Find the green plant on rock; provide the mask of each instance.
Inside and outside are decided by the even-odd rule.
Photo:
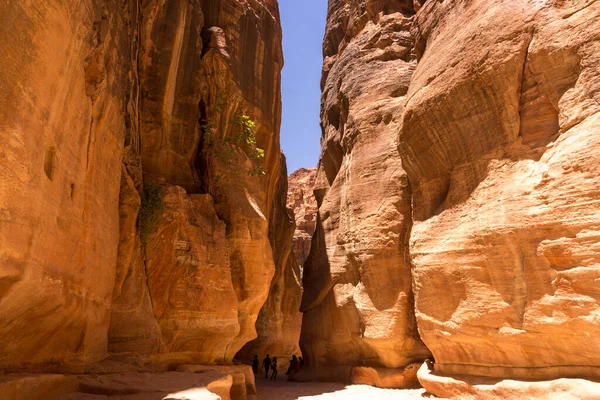
[[[141,198],[141,203],[137,222],[140,235],[143,244],[146,244],[149,236],[153,232],[160,217],[165,210],[164,195],[164,189],[158,184],[148,182],[144,184],[144,189]]]
[[[222,96],[217,96],[217,100],[211,111],[212,117],[207,118],[201,125],[204,139],[204,145],[210,150],[208,160],[208,167],[210,171],[210,164],[214,159],[227,168],[232,169],[236,166],[236,162],[238,158],[238,150],[241,149],[249,159],[253,161],[253,167],[244,172],[250,176],[259,176],[266,175],[263,167],[254,162],[265,157],[265,151],[257,145],[257,140],[255,132],[257,126],[250,116],[243,114],[239,114],[232,118],[230,122],[233,127],[232,133],[221,140],[217,130],[218,126],[216,116],[222,113],[226,108],[227,103]]]

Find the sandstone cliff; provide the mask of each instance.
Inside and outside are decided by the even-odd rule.
[[[489,0],[464,2],[426,2],[415,18],[413,32],[417,38],[420,60],[411,83],[400,133],[400,150],[413,192],[414,227],[411,236],[411,252],[414,268],[417,317],[421,336],[436,358],[435,371],[441,374],[455,373],[530,379],[600,376],[598,283],[600,259],[597,243],[600,232],[599,174],[600,142],[600,1],[506,2]]]
[[[298,264],[302,267],[310,251],[311,244],[316,225],[316,217],[317,207],[316,200],[313,193],[316,177],[316,168],[302,168],[293,172],[289,177],[289,186],[287,202],[287,207],[294,211],[296,226],[293,241],[293,248]]]
[[[268,299],[260,311],[256,325],[258,338],[246,344],[236,357],[243,361],[251,362],[255,355],[259,356],[261,362],[263,357],[267,354],[277,357],[280,370],[284,371],[292,354],[299,355],[299,341],[302,319],[300,308],[302,293],[300,266],[297,262],[292,245],[295,229],[293,210],[287,208],[286,203],[288,192],[287,171],[285,157],[281,159],[281,174],[277,189],[269,233],[269,239],[273,248],[276,270],[270,286]]]
[[[319,208],[316,230],[309,256],[304,265],[303,325],[301,339],[302,352],[307,358],[308,378],[349,380],[352,366],[382,367],[396,369],[400,375],[408,364],[425,358],[430,354],[419,338],[415,319],[408,240],[412,223],[410,190],[398,148],[398,131],[410,80],[416,65],[413,36],[409,33],[414,12],[408,2],[372,2],[331,0],[329,4],[328,24],[323,46],[324,54],[322,110],[321,120],[323,128],[322,149],[314,192]]]
[[[599,376],[598,269],[600,257],[596,244],[599,233],[598,135],[600,127],[600,32],[600,1],[475,1],[330,0],[324,51],[322,114],[323,136],[316,190],[319,207],[317,230],[304,275],[302,348],[314,373],[323,378],[334,366],[367,364],[394,367],[427,355],[415,331],[413,311],[420,335],[435,359],[435,375],[463,374],[502,378],[544,379]],[[467,384],[438,380],[422,374],[424,386],[436,394],[465,398],[512,393],[510,385],[478,390]]]
[[[276,0],[159,0],[112,2],[50,1],[0,3],[0,46],[4,55],[0,61],[0,214],[0,370],[77,370],[112,355],[129,355],[157,363],[192,361],[198,363],[230,362],[243,345],[256,337],[255,321],[273,286],[274,273],[279,285],[292,285],[280,318],[287,318],[299,296],[298,284],[289,278],[290,242],[269,239],[290,231],[285,203],[285,176],[279,148],[280,102],[280,71],[283,64],[278,8]]]

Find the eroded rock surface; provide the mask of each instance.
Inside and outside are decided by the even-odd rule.
[[[408,251],[408,241],[411,225],[411,193],[398,150],[397,136],[409,83],[416,64],[413,38],[410,32],[414,11],[409,2],[333,1],[329,2],[328,24],[324,42],[323,92],[321,122],[323,127],[322,150],[315,186],[315,194],[319,208],[316,231],[309,256],[304,265],[304,294],[302,304],[303,318],[301,349],[307,360],[306,379],[333,379],[349,381],[352,366],[402,368],[413,362],[423,360],[429,353],[419,338],[414,315],[410,257]]]
[[[472,400],[483,399],[499,400],[508,399],[542,399],[551,398],[589,400],[600,398],[600,383],[582,379],[565,378],[535,382],[536,381],[522,381],[507,379],[499,379],[476,377],[471,377],[463,375],[449,376],[434,375],[424,363],[418,372],[418,379],[427,392],[441,398]]]
[[[0,3],[0,47],[4,56],[0,60],[0,222],[0,369],[11,370],[99,361],[105,356],[119,241],[119,202],[123,149],[132,131],[132,116],[125,111],[135,95],[135,44],[132,36],[137,10],[134,2],[52,1],[10,2]]]
[[[258,355],[261,363],[266,354],[277,357],[280,370],[285,370],[289,364],[289,360],[293,354],[300,356],[299,341],[302,318],[300,311],[300,304],[302,295],[301,270],[293,250],[293,240],[295,228],[293,211],[285,206],[288,194],[287,172],[285,159],[282,155],[282,164],[281,175],[277,189],[269,233],[269,239],[274,249],[274,258],[276,269],[269,291],[269,295],[266,302],[260,311],[256,325],[258,337],[244,346],[236,358],[251,363],[254,355]]]
[[[422,53],[410,87],[400,135],[400,151],[412,187],[415,222],[411,236],[411,253],[414,269],[417,320],[421,336],[435,357],[436,374],[468,374],[507,378],[538,379],[600,376],[599,305],[600,250],[597,244],[600,233],[599,163],[600,105],[600,3],[596,1],[567,2],[499,1],[443,2],[426,2],[415,18],[414,30]]]
[[[304,273],[302,348],[313,377],[344,379],[348,376],[347,366],[396,367],[428,354],[415,331],[414,311],[420,336],[434,356],[437,376],[456,374],[539,380],[567,377],[597,378],[600,374],[598,333],[599,225],[598,135],[600,127],[599,46],[600,2],[592,1],[390,1],[330,0],[322,84],[322,151],[315,190],[319,207],[317,229]],[[354,369],[359,376],[372,376],[368,369]]]
[[[273,287],[273,275],[286,294],[279,318],[286,318],[299,303],[299,283],[282,272],[290,255],[293,225],[283,201],[275,200],[286,179],[280,156],[279,129],[281,115],[280,72],[283,62],[278,7],[275,0],[188,0],[103,2],[94,1],[1,2],[0,47],[5,55],[0,62],[0,220],[0,370],[81,371],[110,354],[133,360],[138,364],[228,363],[247,342],[257,337],[255,322]],[[281,231],[279,223],[287,218],[292,223]],[[284,327],[298,334],[298,323]]]
[[[271,243],[268,239],[272,217],[281,210],[273,208],[273,199],[280,176],[279,141],[278,132],[280,116],[279,73],[282,65],[281,40],[277,6],[269,2],[241,3],[233,0],[224,2],[206,1],[191,5],[185,2],[152,2],[143,8],[141,18],[140,79],[141,93],[139,153],[146,183],[161,187],[164,207],[152,230],[131,246],[127,246],[129,273],[122,286],[133,288],[117,298],[115,311],[122,311],[111,323],[110,349],[116,353],[151,355],[153,362],[228,363],[246,342],[256,337],[255,323],[259,312],[267,297],[275,269],[273,250],[285,243]],[[252,119],[257,146],[265,150],[264,159],[252,159],[237,138],[242,128],[234,122],[245,114]],[[140,320],[142,329],[123,322],[132,317]]]
[[[302,266],[309,254],[312,240],[316,225],[317,204],[313,193],[316,177],[316,168],[302,168],[295,171],[290,175],[288,180],[289,184],[287,203],[287,207],[294,211],[296,227],[294,234],[293,245],[293,249],[299,265]]]

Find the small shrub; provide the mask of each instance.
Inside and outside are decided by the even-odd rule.
[[[217,151],[217,143],[218,139],[217,130],[216,115],[220,114],[226,109],[227,103],[226,99],[221,95],[219,95],[216,103],[212,108],[212,117],[208,118],[201,122],[201,128],[203,132],[205,146],[212,151],[208,156],[209,169],[213,159],[230,169],[235,168],[237,163],[237,154],[235,148],[242,149],[251,161],[256,161],[265,158],[265,151],[257,146],[257,139],[255,133],[256,125],[250,116],[241,114],[234,117],[230,121],[235,127],[230,137],[226,138],[221,142],[232,146],[219,146]],[[260,165],[256,165],[244,172],[250,176],[261,176],[265,175],[264,169]]]
[[[165,209],[164,198],[164,189],[159,185],[149,182],[144,184],[144,189],[141,200],[141,204],[138,219],[138,227],[143,245],[147,243],[148,236],[154,231],[157,222]]]

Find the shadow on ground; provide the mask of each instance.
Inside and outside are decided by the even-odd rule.
[[[289,382],[285,380],[286,378],[275,381],[270,381],[257,376],[256,383],[258,393],[257,400],[285,400],[308,399],[332,400],[369,399],[385,400],[389,399],[402,400],[422,400],[428,397],[425,393],[425,389],[411,390],[398,390],[380,389],[368,386],[360,385],[347,385],[336,383],[312,382],[308,383],[300,382]]]

